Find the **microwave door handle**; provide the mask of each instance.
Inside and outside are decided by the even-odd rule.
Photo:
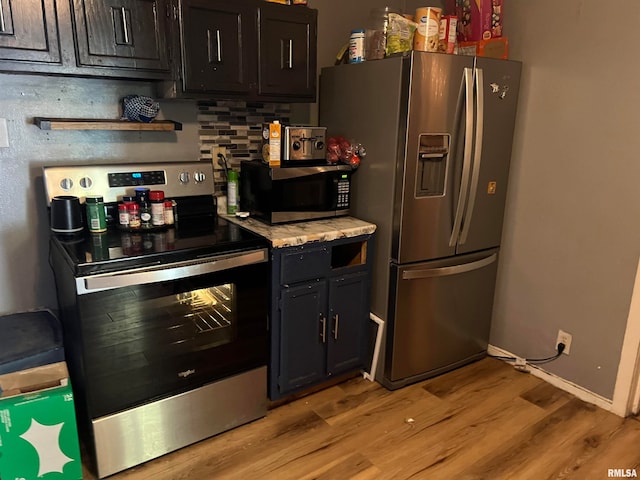
[[[483,138],[484,100],[484,87],[483,70],[480,68],[476,68],[475,83],[476,118],[475,127],[475,140],[473,160],[473,171],[471,181],[470,195],[465,215],[464,225],[460,237],[460,245],[466,242],[470,227],[477,193],[482,156]]]
[[[473,109],[473,69],[469,68],[464,68],[464,90],[465,100],[464,104],[465,114],[465,132],[463,158],[463,165],[461,182],[453,228],[449,243],[450,248],[457,245],[462,223],[464,208],[466,204],[470,173],[473,144],[473,128],[474,124]]]

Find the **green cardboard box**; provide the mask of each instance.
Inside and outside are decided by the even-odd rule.
[[[77,480],[82,478],[82,468],[72,391],[65,362],[61,362],[3,375],[0,375],[0,480]]]

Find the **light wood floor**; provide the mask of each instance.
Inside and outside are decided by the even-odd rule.
[[[579,400],[528,374],[518,372],[508,365],[495,359],[487,358],[450,373],[392,392],[375,383],[356,378],[271,410],[264,418],[113,476],[113,480],[242,479],[296,479],[362,480],[377,479],[535,480],[548,479],[608,479],[608,469],[635,469],[640,476],[640,422],[634,418],[623,419]],[[92,475],[85,471],[85,478],[94,479]]]

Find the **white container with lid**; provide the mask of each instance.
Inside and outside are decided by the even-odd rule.
[[[365,30],[363,29],[352,30],[349,43],[349,63],[359,63],[365,61],[365,52],[364,48],[365,42]]]

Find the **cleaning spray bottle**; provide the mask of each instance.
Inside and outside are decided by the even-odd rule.
[[[238,209],[238,172],[231,169],[227,170],[227,214],[235,214]]]

